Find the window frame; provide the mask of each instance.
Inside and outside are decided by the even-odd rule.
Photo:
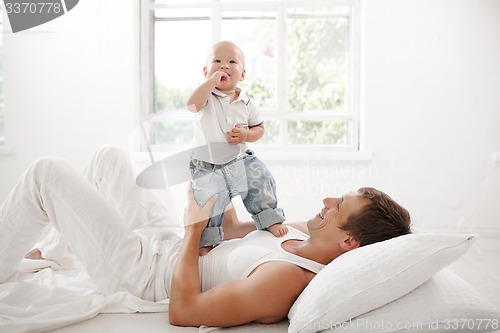
[[[305,114],[298,112],[264,113],[265,120],[277,120],[281,122],[280,143],[276,145],[259,145],[258,150],[273,158],[282,159],[288,156],[301,156],[305,159],[310,158],[311,154],[325,157],[325,152],[334,159],[352,159],[353,153],[362,159],[371,159],[371,154],[365,154],[360,157],[362,132],[361,120],[360,47],[361,15],[360,0],[263,1],[227,1],[215,0],[207,2],[171,3],[167,4],[157,3],[153,0],[143,0],[140,6],[140,69],[141,123],[146,121],[157,115],[155,111],[154,27],[155,23],[154,13],[156,9],[173,8],[211,8],[213,16],[208,19],[212,21],[212,43],[219,41],[221,37],[220,21],[223,11],[253,10],[278,12],[277,23],[282,34],[286,34],[287,7],[304,7],[328,5],[350,6],[350,12],[348,16],[349,22],[348,76],[346,89],[348,93],[346,99],[346,106],[349,112],[309,112]],[[348,145],[338,145],[332,144],[318,145],[310,144],[298,145],[286,144],[288,127],[285,122],[296,120],[342,120],[351,119],[352,142]],[[278,66],[276,86],[286,86],[286,65]],[[287,89],[277,89],[276,104],[277,110],[281,104],[287,106]],[[188,113],[179,111],[169,112],[173,119],[186,120],[192,116]],[[277,54],[286,56],[286,39],[277,40]],[[167,151],[172,150],[166,147],[152,143],[154,151]],[[154,140],[154,130],[150,128],[148,141]],[[145,145],[141,143],[141,150],[146,151]],[[187,147],[175,147],[177,149]]]

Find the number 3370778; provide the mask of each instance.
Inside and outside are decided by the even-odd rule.
[[[63,10],[60,3],[51,3],[37,2],[39,3],[31,2],[24,2],[22,3],[5,3],[6,12],[9,14],[13,13],[16,14],[29,14],[54,13],[59,14]]]

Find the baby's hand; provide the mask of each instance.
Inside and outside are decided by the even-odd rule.
[[[226,132],[227,136],[227,140],[229,144],[234,145],[246,142],[246,141],[248,137],[248,130],[245,126],[241,125],[237,125],[230,131],[232,132]]]
[[[272,233],[275,237],[282,237],[288,233],[288,228],[284,225],[280,223],[279,224],[275,224],[267,228],[268,231]]]
[[[214,80],[214,81],[217,87],[218,86],[223,83],[228,81],[229,79],[229,74],[226,73],[222,71],[216,71],[211,75],[210,79]]]

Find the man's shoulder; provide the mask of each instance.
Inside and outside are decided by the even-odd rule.
[[[272,261],[260,265],[247,280],[248,282],[248,290],[253,294],[256,299],[267,302],[271,299],[275,308],[282,307],[288,311],[298,296],[302,293],[314,276],[314,273],[310,272],[290,263],[277,261]]]
[[[294,284],[298,287],[304,288],[312,279],[315,275],[314,273],[296,265],[292,263],[281,261],[269,261],[258,266],[250,275],[255,275],[259,276],[264,277],[269,281],[273,281],[278,284],[284,282],[288,285]]]

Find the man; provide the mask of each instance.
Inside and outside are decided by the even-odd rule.
[[[339,198],[326,198],[323,202],[324,208],[305,224],[290,225],[290,232],[282,238],[276,238],[267,232],[259,231],[250,232],[247,224],[228,223],[228,234],[245,237],[220,244],[205,256],[198,257],[199,240],[216,197],[211,198],[203,208],[196,205],[190,189],[185,216],[185,236],[183,240],[169,230],[169,214],[152,193],[137,186],[128,154],[117,148],[108,146],[96,152],[84,177],[64,159],[50,157],[38,160],[28,169],[0,207],[0,283],[8,279],[15,271],[22,258],[32,247],[39,237],[43,228],[50,223],[58,230],[103,294],[126,291],[144,299],[153,301],[170,298],[170,321],[176,325],[232,326],[253,321],[264,323],[276,322],[285,318],[292,304],[322,266],[344,253],[357,247],[408,233],[410,224],[409,213],[383,193],[374,189],[362,189]],[[268,261],[257,258],[265,250]],[[234,253],[245,253],[245,258],[241,258]]]
[[[201,290],[197,246],[201,232],[206,224],[214,198],[209,201],[205,207],[197,207],[190,190],[184,220],[186,224],[184,240],[173,275],[169,314],[171,323],[175,325],[192,326],[232,326],[254,321],[262,323],[276,323],[285,318],[296,299],[315,275],[315,273],[295,264],[284,261],[268,261],[255,268],[248,277],[226,282],[206,291]],[[301,239],[288,239],[281,243],[281,247],[290,254],[309,259],[325,265],[344,253],[357,247],[409,233],[410,219],[408,212],[383,193],[372,188],[364,188],[339,198],[327,198],[323,200],[324,208],[305,224],[290,225],[306,233],[309,237]]]

